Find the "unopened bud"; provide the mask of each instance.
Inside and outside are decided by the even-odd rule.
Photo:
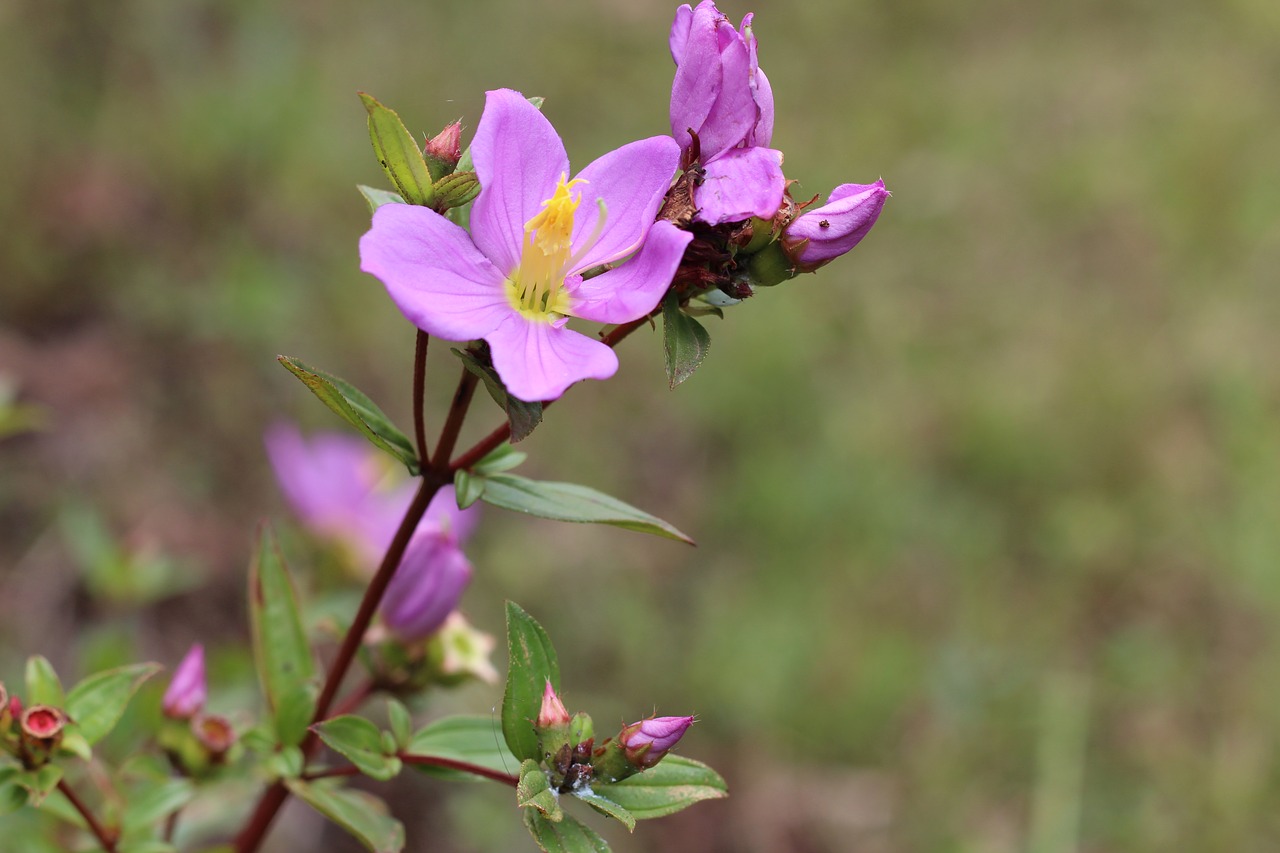
[[[889,194],[881,179],[870,185],[844,184],[832,191],[825,205],[805,212],[790,222],[782,234],[782,242],[788,257],[800,272],[810,272],[852,249],[865,237],[877,220]]]
[[[203,709],[207,696],[207,688],[203,647],[199,644],[194,644],[177,668],[162,700],[162,710],[166,716],[181,720],[189,719],[197,714]]]
[[[424,157],[433,180],[438,180],[454,171],[461,157],[461,149],[460,144],[462,127],[460,121],[455,121],[444,128],[439,134],[427,141],[424,151]]]
[[[561,700],[556,693],[549,679],[545,683],[545,687],[539,714],[535,723],[536,729],[543,730],[565,726],[570,722],[571,718]]]
[[[642,720],[624,727],[618,737],[618,741],[622,748],[629,763],[640,769],[646,769],[655,765],[675,746],[694,721],[693,715],[682,717],[659,717]]]

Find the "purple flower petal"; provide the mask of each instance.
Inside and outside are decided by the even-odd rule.
[[[753,96],[753,72],[747,46],[738,31],[726,20],[722,19],[718,26],[719,55],[721,86],[716,100],[700,128],[695,127],[699,134],[701,162],[705,164],[727,150],[742,143],[755,126],[759,118],[759,111]]]
[[[403,314],[420,329],[447,340],[464,341],[480,338],[498,326],[513,311],[506,297],[503,274],[473,245],[465,230],[425,207],[394,204],[381,206],[374,214],[372,228],[360,240],[361,269],[380,279]]]
[[[594,200],[603,198],[607,216],[603,232],[598,240],[575,266],[574,272],[616,260],[636,250],[653,222],[679,163],[680,149],[670,137],[656,136],[627,144],[602,156],[584,168],[577,177],[587,182],[579,187],[581,203],[574,216],[572,250],[576,254],[593,234],[597,224],[598,211]]]
[[[466,509],[459,509],[453,485],[447,485],[442,487],[432,499],[423,517],[422,527],[444,531],[459,545],[464,544],[470,537],[479,518],[480,512],[480,505],[474,505]]]
[[[849,251],[863,239],[877,220],[889,194],[881,180],[869,185],[844,184],[832,191],[825,205],[805,212],[786,227],[783,236],[784,245],[796,263],[802,267],[815,268]]]
[[[677,9],[670,32],[669,41],[670,50],[673,61],[678,65],[685,52],[694,13],[692,7],[688,4],[684,4]]]
[[[276,423],[266,431],[265,440],[268,455],[285,497],[301,521],[316,533],[350,540],[361,536],[356,517],[359,508],[367,504],[382,475],[370,453],[368,443],[359,437],[337,434],[317,436],[309,442],[294,426]]]
[[[518,264],[525,235],[524,225],[540,211],[542,202],[552,197],[559,178],[568,177],[569,163],[563,144],[548,120],[518,92],[503,89],[487,92],[485,108],[471,146],[478,179],[482,188],[474,203],[470,218],[472,237],[476,246],[495,264],[503,276],[508,276]]]
[[[568,386],[582,379],[607,379],[616,372],[618,364],[616,353],[603,344],[560,325],[529,321],[519,315],[514,316],[486,338],[490,345],[494,365],[510,393],[524,401],[542,401],[557,399]]]
[[[442,533],[420,533],[411,541],[399,567],[388,585],[381,608],[383,621],[392,632],[404,641],[414,641],[433,634],[456,607],[472,575],[472,566],[450,535]]]
[[[677,66],[670,103],[671,133],[682,149],[688,147],[692,142],[688,130],[700,131],[722,90],[720,50],[717,31],[719,23],[723,18],[711,0],[703,0],[692,13],[687,34],[684,38],[682,55],[675,57]],[[672,47],[675,43],[673,23]]]
[[[575,316],[602,323],[624,323],[645,316],[655,307],[669,286],[685,250],[693,235],[664,220],[654,224],[639,252],[621,266],[578,284],[572,291],[572,311]]]
[[[781,168],[782,152],[773,149],[761,148],[732,149],[711,162],[706,162],[703,183],[695,189],[695,202],[699,209],[696,219],[711,225],[746,219],[754,216],[766,219],[772,217],[781,205],[785,181]]]

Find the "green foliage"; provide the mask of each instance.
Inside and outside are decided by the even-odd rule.
[[[624,809],[637,820],[657,818],[679,811],[702,800],[727,797],[727,785],[722,777],[703,763],[678,755],[669,754],[653,767],[614,784],[596,786],[596,791]]]
[[[290,778],[286,783],[290,791],[317,811],[352,835],[373,853],[399,853],[405,845],[404,827],[401,823],[388,815],[385,803],[373,795],[360,791],[338,787],[328,781],[312,783]]]
[[[379,161],[387,175],[403,198],[411,204],[430,206],[434,200],[431,176],[421,151],[395,112],[384,106],[371,96],[364,93],[358,93],[369,114],[368,124],[371,141]]]
[[[590,828],[576,820],[572,815],[564,815],[562,820],[555,822],[544,817],[540,811],[532,809],[524,809],[524,823],[541,850],[547,853],[609,853],[610,849],[604,840]]]
[[[522,761],[530,760],[541,761],[539,740],[532,724],[539,714],[545,686],[549,681],[554,690],[560,691],[560,674],[556,651],[544,629],[527,612],[509,600],[506,605],[509,664],[501,715],[503,736],[513,755]]]
[[[25,671],[26,705],[48,705],[61,708],[65,705],[65,694],[58,676],[51,664],[46,658],[39,654],[28,658]]]
[[[504,744],[498,729],[499,722],[490,716],[447,716],[431,723],[414,734],[404,751],[406,755],[443,759],[482,767],[496,772],[513,773],[519,762]],[[439,769],[420,764],[415,766],[424,771],[439,773]]]
[[[111,732],[123,715],[127,705],[140,686],[148,679],[164,668],[158,663],[142,663],[109,670],[89,676],[73,687],[66,697],[65,709],[79,735],[91,746]]]
[[[317,724],[314,728],[324,743],[350,760],[363,774],[380,781],[387,781],[399,773],[402,765],[400,759],[395,756],[394,741],[391,750],[387,750],[382,731],[369,720],[353,715],[343,715]]]
[[[276,737],[282,745],[289,746],[301,743],[314,710],[317,691],[315,664],[299,612],[297,595],[275,538],[268,525],[261,527],[257,550],[249,571],[249,602],[254,654],[260,683],[273,719]]]
[[[521,764],[516,794],[518,805],[523,809],[534,808],[552,822],[561,822],[565,815],[545,773],[537,759],[527,759]]]
[[[468,351],[453,348],[451,351],[462,361],[467,370],[482,380],[486,389],[493,400],[506,412],[511,430],[511,442],[518,442],[529,436],[541,422],[543,414],[543,404],[538,401],[523,401],[509,394],[501,379],[492,365],[481,361]]]
[[[405,200],[397,193],[387,190],[357,184],[357,189],[365,199],[372,213],[383,205],[392,203],[405,204]]]
[[[299,360],[285,356],[278,356],[277,360],[309,388],[322,402],[356,429],[375,445],[403,463],[412,475],[419,474],[419,465],[414,447],[403,433],[394,426],[378,406],[366,395],[344,380],[309,366]]]
[[[663,301],[662,310],[664,333],[665,366],[670,388],[674,388],[690,377],[707,356],[710,346],[710,335],[700,323],[680,307],[678,296],[670,293]]]
[[[586,788],[572,792],[576,798],[588,804],[595,810],[624,824],[629,831],[634,831],[637,819],[632,813],[614,801],[590,788]],[[600,786],[602,790],[608,790],[609,786]]]

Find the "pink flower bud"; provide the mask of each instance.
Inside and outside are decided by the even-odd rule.
[[[448,616],[456,607],[471,578],[472,567],[451,531],[420,531],[410,543],[400,565],[389,584],[381,606],[382,620],[391,633],[404,643],[414,642],[430,636],[440,629]]]
[[[445,127],[439,134],[426,142],[424,153],[426,158],[447,166],[447,172],[452,172],[461,158],[461,150],[460,143],[462,126],[458,120]]]
[[[889,194],[882,180],[866,185],[845,184],[833,189],[826,205],[804,212],[787,226],[782,236],[782,243],[787,255],[801,272],[812,271],[850,250],[863,239],[875,223]]]
[[[543,730],[566,725],[570,722],[571,718],[561,700],[556,693],[549,679],[547,679],[540,709],[535,725],[536,729]]]
[[[189,719],[201,711],[207,698],[207,691],[204,656],[202,644],[194,644],[175,671],[169,686],[164,695],[162,703],[162,709],[165,715],[175,719]]]
[[[47,705],[32,705],[22,711],[19,719],[21,736],[20,751],[23,764],[29,769],[42,766],[48,761],[61,742],[64,729],[69,720],[63,710]]]
[[[629,762],[639,768],[646,769],[657,764],[680,739],[696,719],[692,716],[682,717],[658,717],[645,719],[624,727],[618,737]]]
[[[224,717],[216,715],[202,715],[194,718],[191,723],[191,730],[212,761],[216,764],[223,759],[236,741],[236,734],[230,722]]]

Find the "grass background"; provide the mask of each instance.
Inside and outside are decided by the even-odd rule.
[[[1053,851],[1270,850],[1280,843],[1280,702],[1280,344],[1280,157],[1280,7],[1267,0],[1048,3],[814,2],[756,4],[762,59],[778,98],[777,134],[798,198],[882,176],[895,195],[866,243],[820,273],[763,293],[711,325],[712,356],[684,387],[666,390],[658,334],[627,340],[617,379],[576,387],[528,442],[530,475],[588,483],[673,520],[700,541],[696,550],[628,533],[490,515],[471,550],[478,576],[464,607],[479,626],[500,632],[502,597],[516,598],[545,624],[560,648],[569,704],[608,722],[656,711],[701,716],[682,751],[724,769],[735,796],[611,838],[621,850],[830,851]],[[261,451],[261,429],[282,416],[319,428],[337,425],[273,359],[284,351],[352,379],[406,424],[413,333],[356,259],[368,212],[353,185],[382,183],[355,91],[371,91],[420,135],[460,116],[473,128],[487,87],[540,94],[576,165],[631,139],[665,132],[671,68],[665,41],[672,5],[648,0],[467,3],[138,0],[76,5],[13,0],[0,6],[0,67],[8,101],[0,132],[0,370],[46,417],[45,429],[0,442],[0,674],[15,681],[25,655],[42,651],[68,674],[117,658],[176,660],[190,641],[230,642],[243,635],[242,577],[256,520],[287,516]],[[524,850],[506,792],[470,787],[440,805],[441,787],[423,782],[406,790],[412,850]],[[127,551],[170,561],[199,583],[144,608],[91,593],[67,539],[94,516]],[[248,707],[240,652],[214,659],[224,707]],[[319,837],[303,810],[291,810],[276,850]],[[437,346],[430,374],[437,403],[451,391],[455,367]],[[474,712],[499,701],[479,688],[459,700]],[[498,418],[482,399],[475,437]]]

